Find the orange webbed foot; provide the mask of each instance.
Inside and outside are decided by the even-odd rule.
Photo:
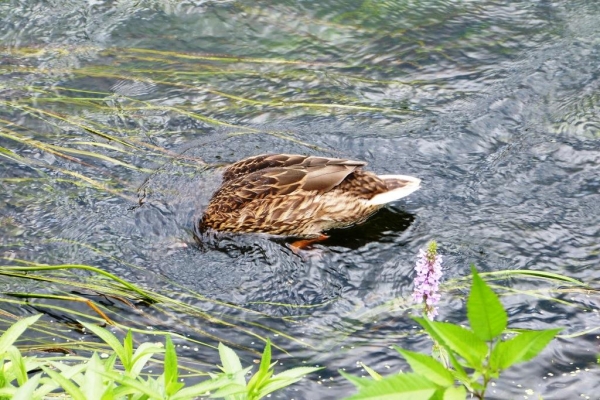
[[[317,242],[323,241],[329,238],[329,236],[322,234],[319,235],[319,236],[315,238],[298,240],[290,244],[290,248],[294,254],[299,255],[300,250],[301,250]]]

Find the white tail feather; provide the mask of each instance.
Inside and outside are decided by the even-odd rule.
[[[384,193],[379,194],[375,196],[366,202],[369,205],[382,205],[405,197],[419,189],[421,180],[417,178],[409,176],[401,175],[379,175],[378,177],[384,180],[391,179],[397,179],[406,181],[410,182],[408,184],[402,187],[394,189]]]

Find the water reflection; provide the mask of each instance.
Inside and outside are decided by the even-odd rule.
[[[344,2],[247,4],[222,2],[98,3],[57,4],[31,1],[0,3],[2,50],[0,84],[0,252],[12,263],[22,260],[59,264],[69,262],[93,265],[240,325],[254,332],[259,323],[304,340],[303,344],[277,337],[292,359],[325,364],[334,383],[305,380],[298,385],[301,399],[332,385],[332,399],[354,390],[337,376],[338,367],[353,371],[359,360],[382,372],[407,368],[388,347],[391,342],[416,350],[428,350],[432,344],[414,330],[407,308],[398,301],[409,297],[415,254],[434,237],[444,253],[446,279],[464,276],[473,261],[483,270],[528,269],[562,273],[595,285],[600,279],[598,260],[600,228],[598,115],[599,11],[595,1],[515,2],[484,1],[476,3],[430,0],[417,2]],[[200,247],[194,241],[195,224],[220,182],[219,165],[264,152],[296,153],[345,157],[368,161],[371,172],[412,174],[424,180],[420,192],[381,211],[361,226],[331,232],[331,238],[308,249],[304,259],[293,254],[285,242],[254,235],[225,237]],[[525,393],[523,375],[541,397],[572,398],[597,392],[599,382],[571,370],[595,368],[592,355],[598,352],[596,333],[556,342],[536,361],[513,369],[498,385],[489,398],[514,398]],[[562,325],[569,334],[600,326],[596,293],[561,293],[561,303],[522,294],[503,296],[515,325],[540,329]],[[232,327],[147,306],[140,314],[118,304],[106,304],[129,323],[175,329],[203,341],[202,329],[250,347],[253,339]],[[442,301],[442,319],[465,322],[462,298],[450,292]],[[46,282],[11,280],[3,283],[3,291],[62,292]],[[182,351],[181,357],[217,363],[212,352]],[[517,290],[535,290],[542,283],[513,280],[504,283]],[[40,302],[35,306],[61,320],[73,319],[56,313]],[[16,316],[32,310],[5,305]],[[213,299],[230,302],[245,309],[228,308]]]

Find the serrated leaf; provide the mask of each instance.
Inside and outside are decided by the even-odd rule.
[[[14,343],[28,327],[32,325],[40,318],[42,314],[38,314],[33,316],[22,319],[18,321],[9,327],[0,337],[0,355],[6,352],[10,346],[14,344]]]
[[[432,357],[419,353],[401,349],[395,346],[396,350],[406,359],[414,372],[425,377],[436,384],[446,387],[454,385],[454,377],[451,372],[447,370],[444,366]]]
[[[434,383],[417,374],[409,373],[390,376],[385,378],[359,390],[358,394],[350,397],[346,400],[429,400],[435,394],[437,387]]]
[[[517,363],[527,361],[539,354],[555,336],[561,329],[555,329],[536,331],[526,331],[507,341],[498,343],[492,354],[490,361],[490,365],[492,369],[497,371],[508,368]]]
[[[490,341],[499,335],[506,329],[508,320],[507,314],[498,297],[484,281],[479,276],[474,266],[471,266],[473,277],[470,294],[467,303],[467,316],[473,332],[481,339],[485,341]]]
[[[487,355],[488,349],[487,344],[471,331],[460,326],[449,323],[431,321],[425,318],[417,317],[413,319],[419,323],[439,344],[446,346],[451,350],[462,357],[472,369],[480,370]]]
[[[443,396],[443,400],[465,400],[467,397],[467,392],[464,386],[461,386],[457,387],[453,387],[447,388],[444,392]]]

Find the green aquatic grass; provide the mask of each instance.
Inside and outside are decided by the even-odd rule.
[[[267,336],[272,334],[284,340],[307,346],[311,345],[284,332],[256,321],[272,318],[268,315],[233,304],[211,299],[175,283],[169,282],[178,288],[178,295],[185,294],[194,301],[194,305],[179,300],[167,291],[160,293],[142,288],[103,270],[92,266],[71,264],[59,265],[43,265],[13,258],[12,262],[25,264],[21,266],[8,265],[0,266],[0,276],[29,281],[41,281],[49,283],[57,288],[55,293],[13,292],[4,292],[7,297],[28,300],[20,302],[0,297],[0,304],[35,304],[34,299],[49,300],[40,305],[41,309],[72,315],[79,319],[84,317],[99,323],[104,323],[116,326],[123,330],[130,329],[155,335],[163,335],[167,332],[146,329],[146,324],[159,326],[163,324],[163,320],[170,320],[186,332],[205,339],[194,341],[198,344],[205,345],[210,341],[226,343],[231,346],[244,348],[238,344],[217,336],[205,329],[201,329],[202,324],[188,322],[203,320],[207,324],[230,328],[243,335],[265,342]],[[116,302],[130,312],[132,316],[127,315],[91,299],[96,296]],[[231,312],[212,314],[203,310],[201,303],[207,303]],[[72,307],[74,303],[87,305],[89,312],[85,313]],[[86,296],[72,294],[82,290],[88,291]],[[82,276],[76,271],[86,271],[92,275]],[[285,351],[285,346],[276,345],[280,350]],[[243,317],[235,317],[238,312],[243,313]],[[250,316],[256,317],[251,321]]]

